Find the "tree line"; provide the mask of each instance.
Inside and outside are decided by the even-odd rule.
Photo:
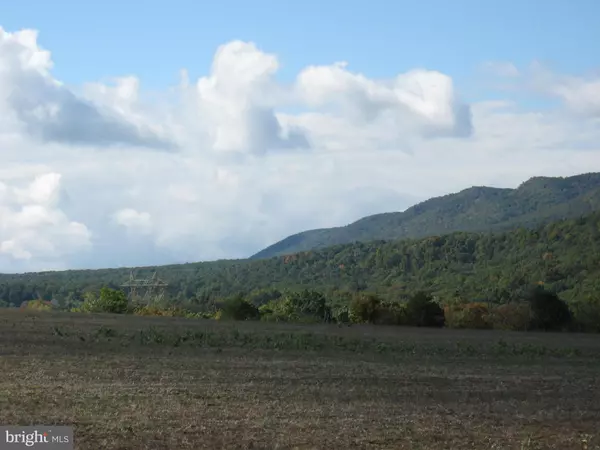
[[[533,229],[517,229],[503,233],[457,233],[420,239],[358,243],[342,245],[264,260],[232,260],[136,269],[138,276],[145,277],[158,270],[160,277],[169,283],[166,299],[169,305],[204,314],[214,314],[224,299],[240,296],[259,308],[270,302],[274,302],[270,307],[274,315],[280,314],[282,306],[275,307],[283,292],[317,292],[324,296],[333,313],[347,309],[356,297],[375,296],[380,305],[388,305],[381,315],[395,317],[391,310],[407,303],[416,293],[425,292],[444,309],[446,323],[472,322],[471,317],[481,318],[482,323],[498,323],[503,315],[513,316],[521,311],[525,323],[524,300],[536,286],[564,300],[579,324],[587,321],[586,329],[595,328],[600,307],[600,212],[576,219],[560,221]],[[130,269],[106,269],[102,270],[51,272],[0,276],[0,301],[5,306],[20,306],[22,302],[34,300],[51,301],[62,308],[69,309],[83,304],[90,293],[99,292],[102,287],[117,289],[128,277]]]
[[[99,313],[130,314],[150,316],[171,316],[223,320],[254,320],[301,323],[368,324],[406,326],[512,330],[576,331],[600,332],[600,308],[572,311],[567,303],[554,294],[539,286],[533,289],[519,301],[496,305],[477,302],[462,303],[458,302],[442,304],[426,292],[417,292],[404,302],[386,302],[374,293],[348,293],[344,302],[336,302],[319,292],[306,289],[301,291],[264,291],[258,295],[245,297],[240,294],[215,302],[213,311],[195,311],[184,306],[165,303],[142,304],[129,301],[124,292],[104,287],[97,293],[87,293],[85,299],[79,306],[68,309],[76,313]],[[25,309],[48,310],[61,308],[42,300],[34,300],[21,305]]]

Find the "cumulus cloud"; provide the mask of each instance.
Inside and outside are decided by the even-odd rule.
[[[54,263],[76,252],[90,250],[91,234],[84,224],[69,219],[59,207],[60,187],[60,174],[49,173],[37,177],[26,186],[11,186],[0,182],[0,265],[4,268],[15,268],[40,267],[39,264]]]
[[[52,77],[52,56],[38,46],[35,31],[0,32],[0,271],[9,272],[41,269],[146,265],[248,256],[281,238],[306,229],[343,225],[368,214],[404,209],[420,200],[477,185],[513,187],[534,175],[568,175],[600,169],[600,131],[595,114],[594,83],[584,85],[556,74],[538,81],[539,90],[562,98],[564,108],[533,111],[520,108],[509,96],[501,101],[465,103],[450,77],[431,68],[408,71],[385,80],[372,79],[342,63],[304,68],[288,85],[277,82],[278,58],[252,43],[234,41],[217,48],[209,74],[192,81],[183,71],[181,83],[149,102],[141,77],[117,74],[110,80],[92,80],[80,86],[67,86]]]
[[[20,122],[27,133],[43,141],[67,143],[78,145],[103,145],[120,144],[162,148],[172,147],[172,143],[144,127],[131,122],[122,114],[117,114],[109,108],[104,109],[79,97],[51,76],[52,63],[50,53],[40,48],[37,43],[37,31],[25,30],[13,33],[6,32],[0,27],[0,107],[11,120]]]
[[[152,219],[149,213],[145,212],[139,212],[132,208],[127,208],[117,211],[114,215],[115,222],[134,232],[139,232],[143,234],[149,234],[152,230]]]
[[[234,41],[220,47],[215,55],[210,75],[199,79],[195,87],[201,116],[206,122],[211,147],[217,151],[245,151],[253,153],[262,153],[270,149],[293,148],[304,148],[308,146],[308,142],[302,130],[291,127],[283,127],[272,109],[279,104],[282,96],[272,78],[280,65],[274,55],[261,52],[255,44],[238,41]]]
[[[469,106],[461,102],[454,89],[452,79],[440,72],[425,70],[414,70],[407,73],[398,75],[395,79],[388,81],[371,80],[360,74],[354,74],[346,69],[347,63],[339,63],[329,66],[315,66],[305,69],[298,77],[297,83],[299,94],[310,106],[317,107],[334,104],[342,111],[348,111],[360,120],[373,121],[386,115],[401,128],[413,127],[416,123],[427,134],[442,134],[463,136],[471,134],[471,127]]]

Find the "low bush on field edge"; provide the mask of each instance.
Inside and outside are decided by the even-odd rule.
[[[304,323],[332,323],[421,326],[426,327],[443,327],[465,329],[492,329],[522,331],[529,330],[562,331],[560,330],[600,332],[600,302],[587,302],[568,305],[555,294],[538,286],[521,299],[502,304],[456,301],[444,303],[425,292],[418,292],[402,302],[384,302],[374,293],[360,292],[348,295],[344,302],[331,304],[322,293],[309,290],[283,292],[278,295],[247,297],[236,295],[214,304],[214,311],[192,311],[184,307],[175,305],[136,305],[129,303],[123,291],[103,287],[98,293],[89,292],[84,295],[84,301],[72,312],[131,314],[142,316],[156,316],[181,317],[193,319],[240,320],[253,320]],[[56,308],[52,303],[41,300],[31,300],[22,304],[21,309],[46,311]]]

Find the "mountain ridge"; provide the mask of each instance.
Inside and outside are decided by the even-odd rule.
[[[457,192],[431,198],[410,207],[404,211],[381,213],[364,217],[344,226],[309,230],[291,235],[267,247],[253,255],[248,259],[262,259],[348,243],[425,237],[461,231],[468,232],[483,232],[504,231],[517,227],[532,227],[553,221],[572,218],[600,210],[600,173],[591,172],[568,177],[535,176],[525,181],[516,188],[499,188],[483,186],[473,186]]]

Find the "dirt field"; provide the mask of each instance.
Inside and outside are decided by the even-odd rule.
[[[3,309],[0,318],[0,425],[59,424],[74,425],[76,449],[129,449],[274,448],[331,449],[372,448],[409,449],[582,449],[587,438],[589,449],[600,448],[600,338],[596,335],[514,333],[375,327],[308,326],[256,323],[223,323],[183,319],[20,312]]]

